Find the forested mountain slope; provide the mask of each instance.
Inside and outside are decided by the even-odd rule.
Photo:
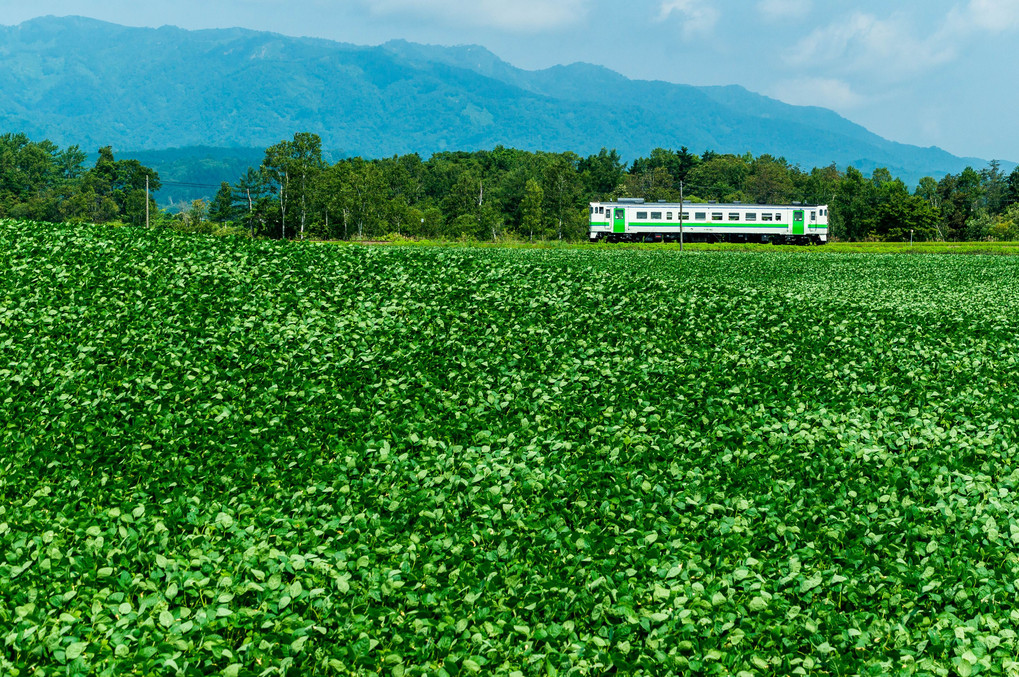
[[[514,68],[480,46],[432,47],[397,41],[373,48],[241,29],[190,31],[177,28],[131,28],[78,17],[47,17],[0,29],[0,130],[21,132],[90,150],[109,143],[121,152],[197,146],[263,148],[300,130],[320,134],[325,148],[338,155],[388,156],[399,153],[489,148],[499,145],[531,150],[595,152],[602,147],[616,148],[624,158],[635,158],[658,146],[782,156],[804,167],[852,164],[866,171],[884,165],[907,181],[983,165],[981,160],[959,158],[937,148],[919,148],[886,140],[824,108],[791,106],[737,87],[694,87],[663,82],[633,81],[600,66],[580,63],[533,72]]]

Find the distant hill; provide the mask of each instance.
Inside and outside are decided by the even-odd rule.
[[[65,145],[80,144],[87,152],[111,143],[119,156],[141,157],[140,152],[176,148],[152,165],[167,178],[175,165],[176,179],[198,181],[189,166],[203,167],[202,153],[214,155],[229,172],[260,157],[260,150],[299,131],[317,132],[334,157],[358,154],[373,157],[415,152],[426,156],[440,150],[474,150],[502,145],[524,149],[594,153],[603,147],[615,148],[628,160],[660,147],[778,155],[804,167],[852,164],[867,172],[881,165],[908,181],[985,165],[985,160],[957,157],[937,148],[921,148],[886,140],[822,107],[791,106],[738,87],[700,87],[628,79],[603,67],[580,63],[532,72],[515,68],[479,46],[437,47],[394,41],[375,48],[240,29],[189,31],[173,27],[131,28],[79,17],[45,17],[0,30],[0,131],[19,131]],[[212,174],[198,183],[237,179],[236,175]],[[187,147],[205,147],[191,156]]]
[[[259,167],[264,157],[264,149],[246,148],[219,148],[198,146],[192,147],[122,152],[117,154],[117,159],[136,159],[144,165],[158,171],[163,188],[155,195],[160,206],[176,209],[186,206],[193,200],[202,198],[207,199],[215,195],[222,180],[234,183],[245,173],[248,167]],[[94,163],[95,157],[90,156],[89,161]]]

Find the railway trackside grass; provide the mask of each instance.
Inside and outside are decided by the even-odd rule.
[[[822,245],[800,246],[789,245],[716,243],[685,243],[683,251],[713,251],[783,253],[856,253],[879,254],[958,254],[1019,255],[1019,242],[919,242],[915,244],[894,242],[832,242]],[[680,251],[679,243],[608,243],[570,242],[558,240],[530,242],[509,239],[496,242],[476,242],[400,239],[393,241],[319,241],[326,244],[425,247],[452,247],[526,249],[589,249],[667,251]]]

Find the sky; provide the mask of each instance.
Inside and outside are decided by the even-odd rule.
[[[394,39],[437,45],[480,44],[515,66],[531,70],[582,61],[606,66],[628,77],[697,85],[738,85],[788,103],[826,107],[888,139],[923,146],[938,146],[960,156],[1019,161],[1019,131],[1014,123],[1019,102],[1019,0],[627,0],[179,0],[157,3],[119,0],[0,0],[0,24],[11,25],[42,15],[81,15],[131,26],[175,25],[187,29],[239,27],[373,46]]]

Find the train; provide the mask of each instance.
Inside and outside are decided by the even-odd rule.
[[[639,198],[621,198],[608,202],[590,202],[589,241],[628,242],[670,242],[682,240],[686,242],[717,242],[795,244],[825,244],[828,240],[828,205],[772,205],[737,203],[648,202]]]

